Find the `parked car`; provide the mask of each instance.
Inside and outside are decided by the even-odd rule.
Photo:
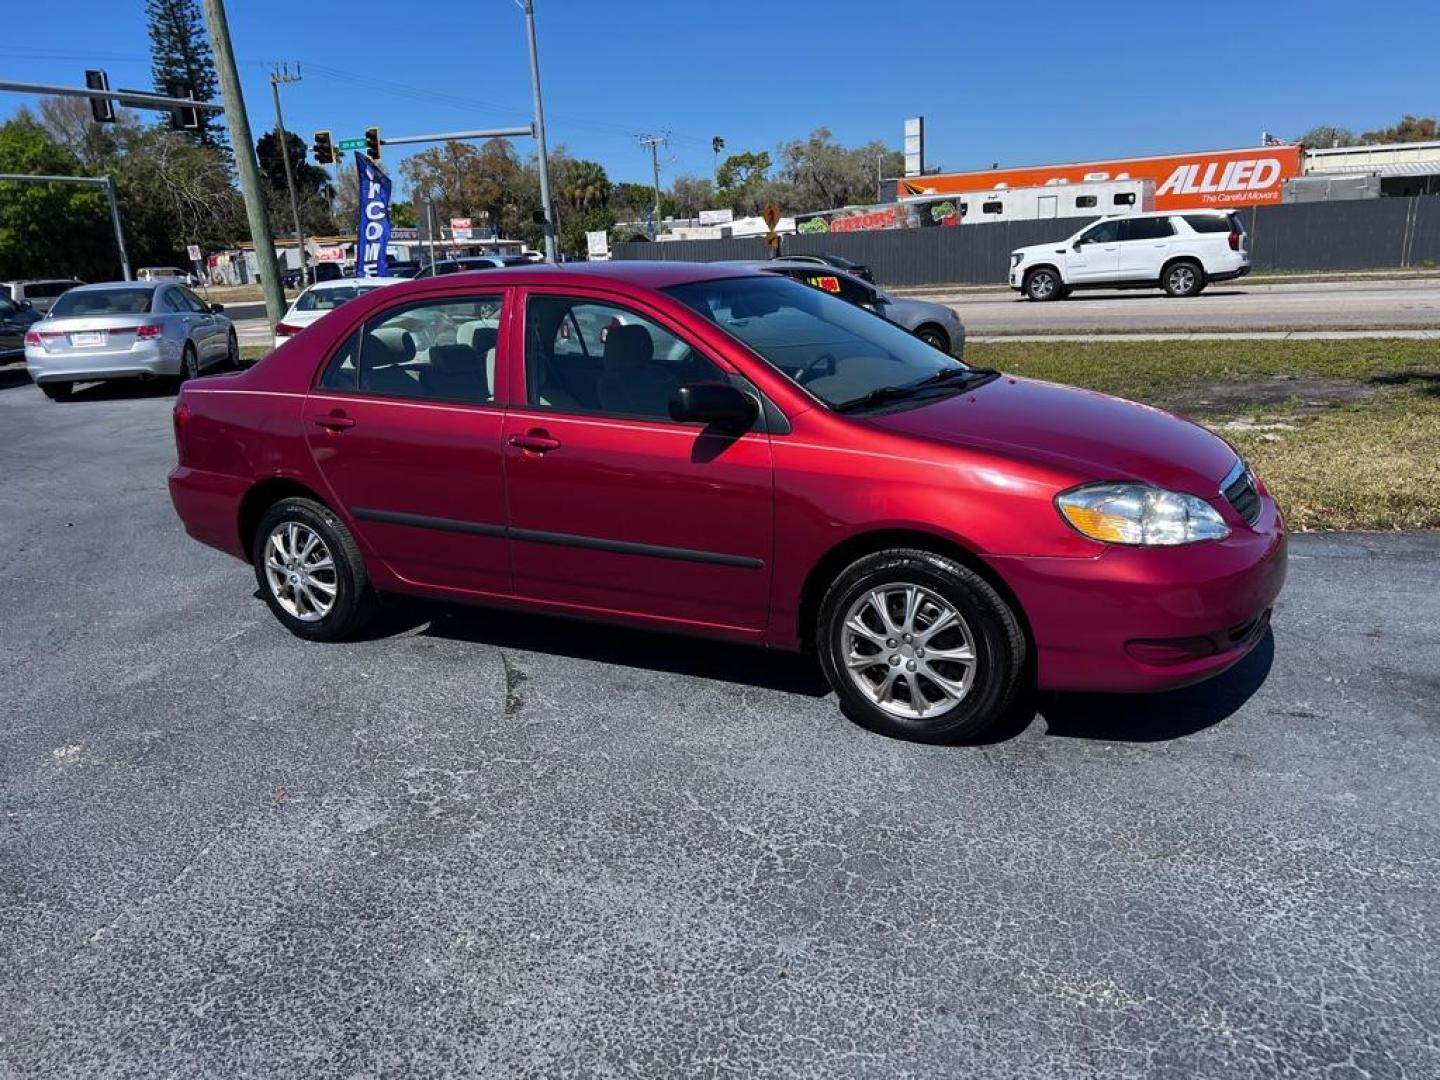
[[[1222,211],[1194,210],[1179,212],[1150,212],[1103,218],[1060,242],[1023,247],[1012,252],[1008,285],[1036,302],[1063,298],[1076,288],[1161,288],[1172,297],[1196,297],[1208,283],[1238,278],[1250,272],[1249,239],[1238,214]]]
[[[510,256],[500,255],[483,255],[441,260],[420,269],[413,275],[416,279],[440,276],[467,271],[484,270],[531,265],[534,261],[523,255]]]
[[[874,285],[839,271],[821,268],[812,263],[802,262],[787,257],[782,259],[741,261],[726,264],[780,274],[835,295],[901,326],[934,347],[957,358],[963,358],[965,331],[962,321],[952,308],[933,302],[894,297]]]
[[[410,278],[415,276],[422,267],[418,260],[405,260],[391,259],[387,261],[386,276],[393,278]]]
[[[28,302],[34,309],[42,315],[48,311],[54,300],[71,288],[82,283],[79,279],[26,279],[9,281],[0,283],[0,297],[7,297],[18,305],[23,305]]]
[[[807,263],[813,265],[826,266],[837,269],[870,283],[874,283],[873,270],[867,265],[856,263],[839,256],[824,254],[785,254],[783,257],[785,261],[793,263]]]
[[[274,330],[274,343],[277,347],[330,312],[347,302],[376,289],[402,282],[405,278],[351,278],[317,283],[304,290],[294,301]]]
[[[45,319],[31,326],[25,335],[25,360],[31,378],[50,399],[68,398],[75,383],[126,378],[178,377],[182,381],[197,377],[206,367],[239,366],[240,355],[236,333],[221,304],[207,304],[187,287],[169,280],[85,284],[68,290],[55,303]]]
[[[43,317],[28,300],[18,304],[7,296],[0,295],[0,359],[12,359],[18,355],[23,356],[24,336],[28,328]]]
[[[966,366],[836,296],[778,275],[713,264],[608,262],[513,270],[385,287],[353,300],[243,373],[186,384],[174,406],[178,462],[169,479],[173,504],[191,536],[252,564],[261,595],[277,619],[300,638],[330,641],[355,635],[375,613],[378,593],[410,593],[816,653],[845,711],[874,730],[921,740],[975,736],[997,721],[1026,684],[1047,690],[1150,691],[1192,683],[1230,668],[1262,639],[1286,570],[1285,524],[1267,489],[1224,439],[1163,411],[1084,391]],[[409,329],[417,314],[429,322],[426,338]]]
[[[177,281],[191,287],[197,284],[193,274],[180,268],[171,266],[158,266],[156,267],[141,267],[135,274],[136,280],[146,282]]]

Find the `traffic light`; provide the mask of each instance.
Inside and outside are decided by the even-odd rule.
[[[328,165],[337,162],[331,133],[328,129],[314,132],[312,149],[317,163],[321,165]]]
[[[89,99],[93,117],[96,122],[103,122],[114,123],[116,118],[114,103],[110,98],[93,98]],[[86,88],[94,90],[103,90],[108,91],[110,87],[107,73],[102,70],[86,70],[85,75]]]
[[[178,131],[198,131],[200,127],[198,110],[191,106],[182,106],[170,109],[170,129]],[[194,100],[194,89],[188,82],[176,79],[166,79],[165,84],[165,96],[183,100]]]
[[[373,161],[378,162],[381,158],[381,141],[378,127],[370,127],[365,130],[366,154]]]

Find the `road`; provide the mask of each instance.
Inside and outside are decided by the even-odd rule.
[[[1196,299],[1174,300],[1157,291],[1101,291],[1076,293],[1064,301],[1041,303],[1027,302],[1011,291],[964,292],[927,291],[913,295],[954,306],[971,336],[991,334],[1211,330],[1221,331],[1360,329],[1382,332],[1387,329],[1434,329],[1440,326],[1440,279],[1413,280],[1343,281],[1256,285],[1242,281],[1213,285]]]
[[[397,605],[379,635],[343,647],[300,643],[269,617],[246,567],[185,538],[166,500],[171,398],[138,390],[96,389],[54,405],[13,372],[0,385],[0,653],[0,1077],[597,1076],[1083,1078],[1431,1077],[1440,1075],[1440,711],[1440,535],[1298,536],[1272,639],[1222,681],[1156,698],[1054,697],[985,746],[927,748],[878,738],[844,721],[808,663],[737,648],[462,609]]]

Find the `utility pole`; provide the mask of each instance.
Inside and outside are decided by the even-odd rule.
[[[303,233],[293,172],[288,152],[288,135],[284,125],[279,90],[279,84],[297,82],[301,80],[298,64],[296,71],[292,76],[287,63],[282,70],[278,65],[270,75],[276,118],[276,128],[288,189],[297,244],[302,289],[308,282],[306,272],[305,238]]]
[[[285,303],[255,152],[222,0],[202,0],[210,33],[225,114],[233,140],[236,160],[269,321],[273,327],[284,315]]]
[[[648,148],[652,158],[652,165],[654,196],[654,206],[652,222],[652,233],[658,235],[661,216],[660,199],[661,195],[659,176],[658,151],[660,146],[668,145],[669,139],[668,133],[646,134],[637,136],[637,143]]]
[[[555,232],[556,224],[550,188],[547,151],[532,0],[523,0],[523,10],[525,15],[529,48],[534,115],[534,134],[537,142],[542,204],[544,219],[543,230],[547,262],[558,263]]]

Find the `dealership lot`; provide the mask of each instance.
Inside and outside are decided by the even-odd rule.
[[[112,1075],[964,1075],[982,1077],[1363,1075],[1391,1077],[1440,1074],[1440,822],[1433,811],[1440,770],[1440,597],[1432,587],[1440,539],[1433,534],[1298,537],[1271,642],[1220,683],[1159,698],[1050,699],[988,746],[936,749],[882,740],[842,721],[806,662],[705,643],[441,607],[398,606],[379,635],[349,646],[306,645],[288,636],[263,608],[247,568],[185,538],[166,500],[171,397],[134,388],[87,390],[57,406],[11,369],[1,371],[0,650],[0,1075]]]

